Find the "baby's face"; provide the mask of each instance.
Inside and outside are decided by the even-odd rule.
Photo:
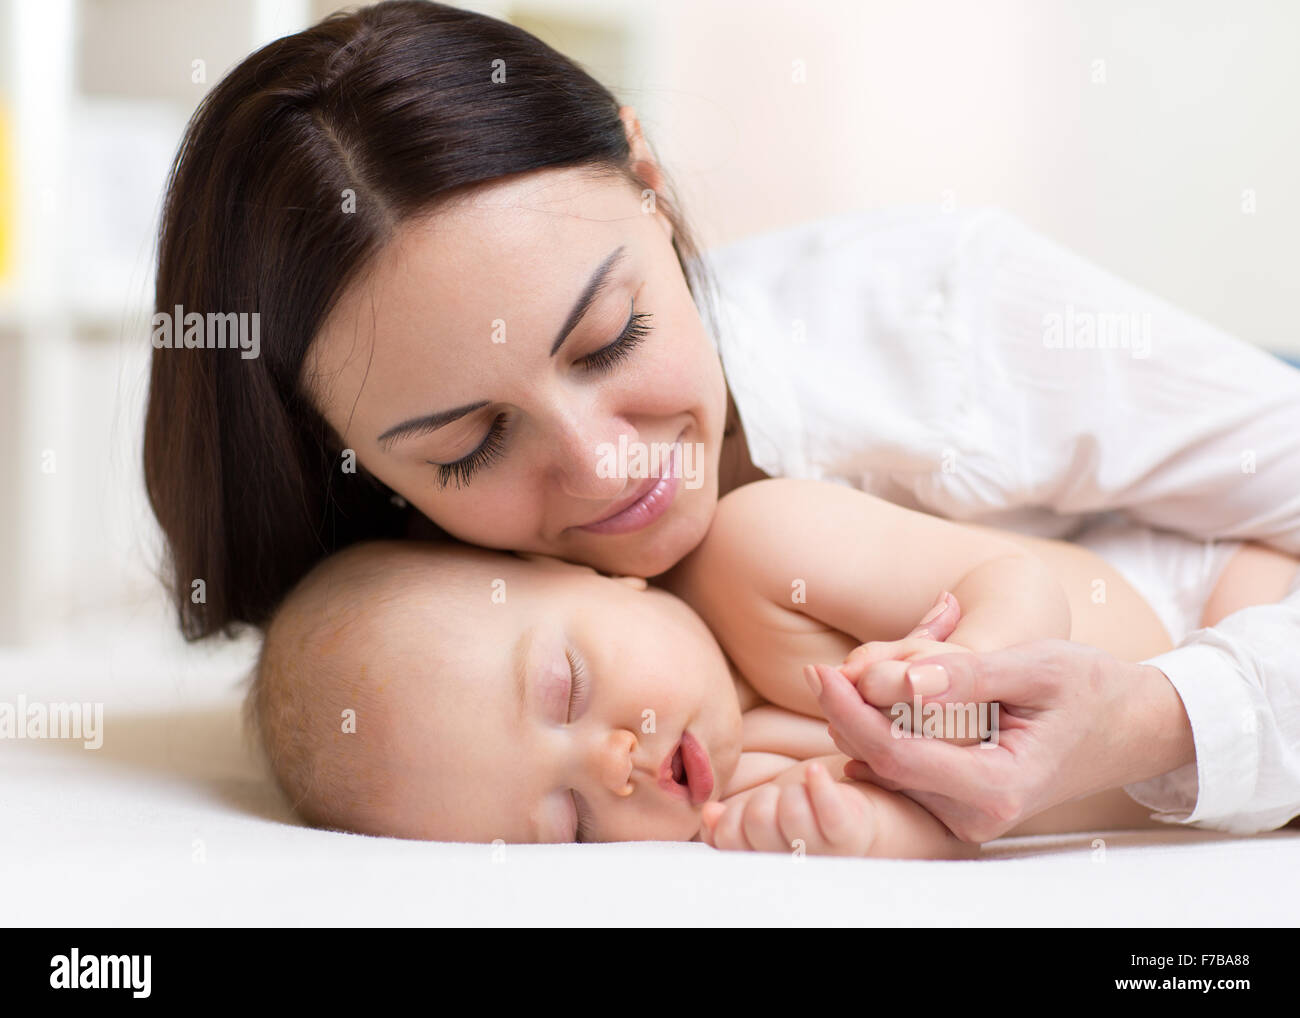
[[[531,842],[646,840],[689,840],[698,835],[702,803],[717,799],[740,758],[741,720],[736,688],[724,655],[706,626],[690,608],[672,595],[551,559],[525,561],[511,556],[465,551],[468,576],[453,595],[403,596],[382,628],[382,641],[367,670],[386,709],[371,761],[393,776],[393,792],[384,806],[392,834],[429,840]]]

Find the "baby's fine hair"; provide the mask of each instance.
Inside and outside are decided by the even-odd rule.
[[[378,715],[389,708],[368,664],[382,644],[387,618],[406,615],[402,603],[411,588],[428,593],[432,563],[409,542],[366,542],[352,546],[323,560],[293,588],[278,608],[268,626],[243,705],[245,730],[297,814],[312,826],[362,833],[382,834],[378,815],[392,788],[380,757]]]

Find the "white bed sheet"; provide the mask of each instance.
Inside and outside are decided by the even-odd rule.
[[[1088,835],[1001,840],[985,847],[985,858],[971,863],[826,859],[716,852],[704,845],[665,843],[502,847],[398,841],[311,830],[295,820],[239,731],[240,680],[251,660],[247,645],[217,652],[167,652],[88,632],[79,650],[0,651],[0,701],[103,702],[104,746],[94,751],[73,742],[0,739],[0,867],[4,876],[0,921],[7,925],[66,926],[411,925],[583,924],[661,926],[776,924],[997,926],[1295,925],[1300,914],[1300,831],[1290,830],[1245,839],[1185,829],[1104,836],[1104,851]]]

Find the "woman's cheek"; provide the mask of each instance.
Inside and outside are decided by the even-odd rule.
[[[710,388],[708,366],[685,344],[665,346],[648,366],[643,376],[643,390],[655,399],[656,405],[653,409],[662,414],[669,415],[691,411],[706,402]]]
[[[532,549],[539,526],[538,510],[531,497],[533,492],[522,479],[517,484],[504,479],[499,482],[481,485],[474,491],[474,483],[463,489],[453,505],[446,506],[442,514],[450,522],[443,528],[450,530],[462,539],[487,546],[517,550]]]

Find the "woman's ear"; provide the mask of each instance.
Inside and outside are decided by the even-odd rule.
[[[629,105],[620,107],[618,112],[629,144],[629,165],[634,175],[657,196],[665,193],[665,180],[657,159],[649,147],[644,136],[634,108]],[[653,211],[671,241],[673,237],[672,223],[668,217],[660,212],[657,200],[648,211]],[[647,210],[643,204],[643,212]]]

